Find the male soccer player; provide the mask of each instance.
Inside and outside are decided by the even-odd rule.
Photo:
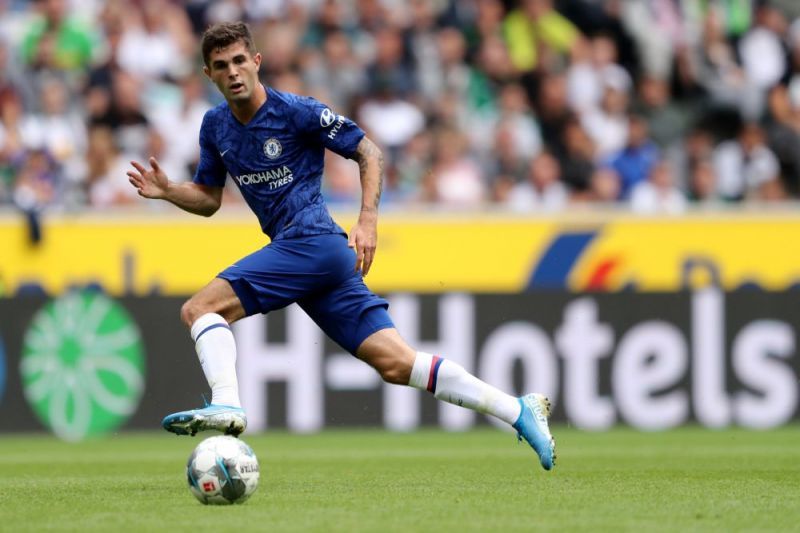
[[[295,302],[338,344],[376,369],[385,381],[427,390],[439,399],[497,417],[509,424],[534,448],[544,469],[551,469],[555,459],[555,444],[548,427],[549,401],[538,393],[515,398],[477,379],[456,363],[432,354],[414,351],[400,336],[387,313],[388,302],[369,291],[363,280],[372,265],[376,248],[378,206],[381,194],[383,154],[356,124],[313,99],[277,91],[259,84],[258,74],[261,58],[244,23],[220,23],[209,28],[202,36],[204,72],[223,94],[226,101],[205,114],[199,135],[201,157],[193,182],[172,183],[152,156],[148,168],[135,161],[127,176],[142,198],[163,199],[191,213],[209,217],[219,209],[226,177],[229,173],[272,242],[228,267],[183,305],[180,316],[190,330],[202,368],[212,391],[212,402],[204,407],[167,415],[161,424],[167,430],[183,436],[212,428],[236,436],[246,429],[246,417],[239,400],[234,339],[229,324],[244,317],[279,309]],[[325,148],[358,162],[362,192],[361,212],[349,236],[331,219],[320,192]]]

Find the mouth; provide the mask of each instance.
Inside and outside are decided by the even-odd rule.
[[[237,94],[241,92],[245,90],[245,85],[241,82],[235,82],[229,85],[230,93]]]

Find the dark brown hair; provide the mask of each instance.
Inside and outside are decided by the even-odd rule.
[[[244,45],[252,57],[257,53],[253,40],[252,35],[247,24],[240,22],[224,22],[212,25],[202,34],[201,46],[204,62],[207,67],[209,66],[209,58],[212,51],[218,48],[224,48],[241,41]]]

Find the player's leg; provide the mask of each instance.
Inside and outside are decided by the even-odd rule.
[[[186,302],[181,308],[181,319],[189,327],[199,360],[212,392],[211,404],[241,407],[238,392],[238,383],[236,375],[236,345],[229,325],[245,316],[245,311],[238,297],[228,281],[220,278],[216,278]]]
[[[469,373],[460,365],[450,360],[422,352],[417,352],[406,343],[395,328],[386,328],[372,334],[362,342],[357,351],[357,356],[375,368],[384,380],[389,383],[407,385],[431,392],[437,399],[495,416],[511,425],[519,418],[521,408],[517,399],[483,382]]]
[[[240,318],[281,308],[311,293],[316,292],[341,279],[348,266],[334,250],[338,244],[348,251],[346,238],[340,235],[321,235],[304,238],[276,241],[241,259],[219,274],[217,278],[186,302],[181,311],[182,319],[190,329],[202,367],[212,391],[212,404],[203,408],[176,413],[165,418],[164,427],[181,435],[207,429],[217,429],[234,435],[244,430],[246,420],[240,407],[236,374],[236,347],[229,325]]]
[[[383,328],[369,335],[358,347],[356,355],[375,368],[386,382],[407,385],[430,392],[438,399],[496,417],[508,423],[517,430],[520,438],[524,438],[538,454],[543,467],[548,470],[552,468],[555,458],[555,444],[548,427],[549,401],[542,395],[530,394],[521,398],[513,397],[482,381],[468,372],[460,365],[452,361],[423,352],[416,352],[406,343],[394,328]]]
[[[201,408],[173,413],[164,418],[162,425],[166,430],[179,434],[194,434],[199,431],[212,429],[235,435],[243,432],[246,427],[246,418],[240,404],[236,371],[236,347],[230,324],[246,315],[240,300],[227,280],[216,278],[184,304],[181,310],[181,319],[189,328],[202,369],[212,392],[211,403]]]

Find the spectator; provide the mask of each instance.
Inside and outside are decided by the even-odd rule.
[[[698,159],[692,163],[688,180],[687,195],[692,204],[703,207],[718,207],[724,200],[719,194],[718,180],[714,166],[710,159]]]
[[[129,161],[136,158],[131,154],[125,154],[121,153],[116,143],[114,133],[108,126],[94,126],[89,130],[87,156],[87,174],[85,184],[87,198],[90,206],[105,208],[116,205],[132,204],[138,201],[138,196],[135,189],[131,187],[125,174],[129,166]]]
[[[467,141],[457,129],[445,127],[436,132],[433,164],[430,172],[426,177],[426,199],[436,201],[445,206],[462,208],[479,206],[487,197],[487,188],[480,171],[479,165],[469,156]]]
[[[502,88],[499,96],[498,107],[494,117],[486,117],[486,127],[479,127],[469,128],[471,140],[476,152],[482,157],[494,158],[502,152],[509,157],[513,151],[514,158],[528,160],[538,154],[542,147],[542,140],[538,124],[528,101],[525,90],[521,85],[514,83],[509,83]],[[504,137],[503,142],[509,142],[511,146],[501,147],[497,145],[498,135]],[[513,168],[506,168],[500,172],[509,172],[514,174]],[[483,147],[490,147],[491,151],[487,154]],[[506,159],[506,163],[515,164]]]
[[[667,80],[650,76],[642,78],[639,84],[639,99],[634,108],[635,113],[641,116],[646,120],[651,139],[659,146],[663,148],[669,148],[681,138],[686,132],[692,115],[697,115],[697,110],[686,104],[671,98],[670,91]]]
[[[716,149],[713,156],[714,165],[718,178],[718,189],[721,196],[727,200],[738,201],[747,198],[762,198],[772,195],[776,189],[772,182],[779,180],[779,163],[773,152],[764,143],[764,136],[763,131],[756,123],[749,123],[744,126],[736,139],[721,143]]]
[[[21,123],[24,119],[23,107],[21,98],[14,92],[6,92],[0,100],[0,205],[11,202],[17,168],[20,161],[24,159],[25,151],[21,131]]]
[[[532,100],[536,103],[536,113],[541,131],[541,135],[547,147],[554,153],[565,153],[563,142],[565,128],[574,115],[568,107],[565,75],[559,74],[548,74],[541,81],[537,97]]]
[[[783,76],[787,68],[785,47],[780,36],[786,33],[787,23],[782,13],[774,7],[764,3],[756,9],[756,25],[744,34],[738,44],[739,51],[745,75],[751,83],[761,91],[765,91],[779,81]]]
[[[635,185],[630,195],[630,205],[633,211],[643,213],[679,214],[686,210],[687,202],[682,192],[676,186],[670,165],[665,160],[661,160],[653,166],[646,180]]]
[[[123,71],[114,73],[112,85],[111,102],[108,109],[104,115],[96,117],[92,120],[92,125],[104,125],[110,127],[114,133],[117,145],[125,152],[135,154],[142,154],[144,147],[150,122],[141,110],[141,84],[138,79]]]
[[[179,77],[186,74],[189,68],[188,55],[193,45],[190,36],[190,24],[184,12],[164,0],[144,0],[138,13],[128,18],[119,46],[117,61],[121,67],[132,75],[155,79],[167,76]]]
[[[542,152],[531,160],[526,180],[515,185],[509,192],[506,201],[506,205],[515,211],[524,212],[555,212],[564,208],[569,201],[569,191],[562,181],[560,164],[556,158],[548,152]]]
[[[788,191],[796,196],[800,191],[800,137],[800,95],[791,95],[786,86],[779,84],[770,90],[768,97],[768,108],[764,123],[766,137],[768,144],[773,150],[780,164],[780,174]]]
[[[54,70],[76,73],[87,69],[93,57],[97,40],[90,29],[67,15],[67,0],[35,0],[35,5],[40,15],[28,29],[21,46],[22,55],[26,63],[35,69]]]
[[[732,107],[741,110],[743,115],[751,120],[757,117],[761,108],[760,91],[737,62],[736,51],[725,34],[723,23],[717,12],[710,10],[704,21],[702,41],[695,52],[693,60],[698,84],[706,91],[715,107]]]
[[[332,108],[348,114],[352,111],[350,105],[363,90],[366,83],[365,73],[353,54],[351,43],[345,32],[339,28],[326,33],[322,40],[322,44],[320,54],[315,51],[308,53],[303,75],[306,85],[312,93],[320,95],[320,99],[329,103]]]
[[[594,143],[583,128],[577,118],[573,118],[567,124],[563,133],[563,139],[564,153],[556,154],[559,159],[562,170],[562,180],[570,189],[572,193],[583,196],[589,191],[591,184],[591,177],[595,169],[596,153],[596,148]]]
[[[429,171],[432,163],[434,147],[434,135],[426,130],[422,130],[411,138],[405,145],[398,160],[395,171],[388,176],[385,191],[387,195],[387,200],[393,202],[409,202],[417,198],[422,187],[425,176]]]
[[[388,84],[378,86],[372,96],[365,101],[357,112],[358,123],[369,132],[370,136],[387,149],[387,161],[390,166],[396,163],[397,155],[405,144],[425,127],[425,117],[421,109],[414,104],[404,99]]]
[[[510,12],[506,17],[503,24],[505,37],[508,43],[511,58],[516,69],[521,72],[528,72],[536,70],[552,70],[554,66],[560,64],[573,47],[578,43],[580,32],[573,24],[554,9],[552,0],[522,0],[520,7]]]
[[[627,198],[635,186],[646,180],[659,158],[659,149],[650,138],[646,121],[642,117],[635,115],[630,115],[628,119],[628,140],[626,146],[621,150],[611,155],[607,164],[617,172],[621,179],[621,198]]]
[[[165,144],[165,155],[171,159],[182,168],[194,168],[199,160],[200,153],[198,141],[185,133],[189,131],[199,131],[205,113],[212,107],[210,102],[204,96],[204,80],[197,74],[189,74],[178,81],[180,92],[175,100],[168,100],[170,105],[152,106],[158,111],[152,114],[152,123],[159,133]]]
[[[467,51],[465,39],[460,31],[454,28],[444,28],[437,34],[437,48],[440,61],[434,75],[430,81],[430,96],[435,97],[439,96],[448,91],[457,98],[459,102],[467,103],[471,72],[465,61]]]
[[[599,106],[603,97],[605,79],[618,78],[620,84],[630,87],[632,83],[629,75],[625,69],[617,63],[618,54],[616,48],[616,44],[610,36],[603,34],[593,36],[589,41],[578,40],[572,50],[572,62],[567,71],[567,84],[568,98],[571,108],[578,112],[589,111]]]
[[[606,157],[622,149],[628,141],[628,111],[630,84],[630,79],[613,72],[606,72],[603,79],[604,91],[600,106],[589,110],[581,115],[582,126],[590,136],[597,147],[597,155],[601,158]]]
[[[517,77],[506,46],[503,40],[497,36],[489,36],[483,40],[477,53],[476,66],[471,72],[467,94],[466,108],[472,113],[481,115],[488,113],[494,113],[496,105],[496,97],[503,85],[516,81]]]
[[[379,30],[375,36],[375,54],[374,61],[366,69],[368,91],[372,93],[388,91],[403,98],[410,98],[417,89],[417,81],[413,70],[407,61],[407,56],[402,35],[398,29],[390,27],[386,27]]]
[[[621,18],[625,27],[630,33],[639,51],[644,76],[664,79],[671,74],[679,49],[686,45],[686,40],[690,37],[686,22],[681,9],[681,2],[670,0],[624,0],[621,4]]]
[[[69,103],[70,99],[69,89],[61,79],[56,77],[50,77],[43,81],[38,98],[41,104],[40,112],[26,115],[21,125],[21,131],[24,143],[29,147],[42,149],[52,156],[59,165],[75,166],[76,160],[81,158],[86,146],[86,131],[83,118],[74,107],[70,107]]]
[[[612,168],[604,167],[595,170],[590,177],[589,188],[586,195],[579,195],[578,199],[585,199],[592,202],[600,204],[612,204],[616,202],[620,196],[621,188],[621,181],[619,175]]]
[[[53,205],[59,201],[62,182],[62,178],[57,165],[44,148],[36,148],[22,153],[16,163],[15,173],[16,177],[13,183],[13,200],[16,205],[27,212],[38,211],[44,207]]]

